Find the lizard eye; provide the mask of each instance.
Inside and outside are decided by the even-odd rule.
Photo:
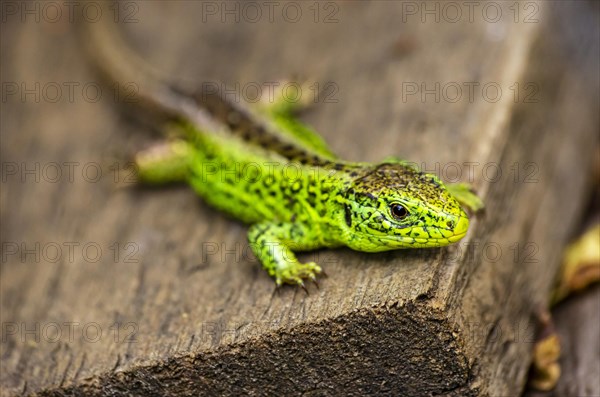
[[[399,204],[395,203],[390,206],[393,217],[398,220],[402,220],[408,216],[408,212],[405,207]]]

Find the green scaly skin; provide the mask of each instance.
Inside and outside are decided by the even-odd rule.
[[[136,159],[141,181],[152,183],[185,181],[209,204],[249,224],[248,238],[251,248],[278,285],[286,283],[303,285],[305,279],[315,280],[322,269],[314,262],[300,263],[293,253],[325,247],[346,246],[358,251],[375,252],[406,248],[440,247],[459,241],[467,232],[470,220],[460,204],[474,211],[484,206],[467,184],[445,186],[435,175],[423,173],[405,161],[392,159],[377,164],[348,162],[337,159],[319,135],[293,118],[292,114],[296,107],[281,97],[275,102],[250,111],[228,102],[217,95],[201,93],[194,97],[195,104],[209,111],[211,116],[227,127],[227,133],[201,130],[193,122],[181,121],[174,125],[181,138],[138,155]]]
[[[481,200],[471,192],[468,185],[445,185],[434,175],[422,173],[404,160],[390,159],[377,164],[347,162],[337,159],[321,137],[311,129],[295,120],[291,113],[303,102],[294,104],[285,101],[280,93],[277,100],[250,110],[226,100],[217,93],[200,92],[191,94],[171,84],[129,50],[107,17],[100,22],[84,24],[85,49],[98,71],[111,80],[124,86],[132,81],[136,83],[136,99],[173,122],[179,138],[139,154],[136,159],[141,181],[155,184],[176,181],[186,181],[208,203],[251,225],[248,234],[251,248],[278,285],[287,283],[303,285],[303,280],[316,278],[322,269],[315,263],[299,263],[293,252],[325,247],[346,246],[359,251],[376,252],[402,248],[439,247],[459,241],[467,232],[469,220],[459,203],[473,210],[483,207]],[[295,98],[294,93],[287,91],[288,97]]]

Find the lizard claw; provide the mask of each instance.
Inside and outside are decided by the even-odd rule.
[[[318,290],[319,288],[319,284],[318,280],[314,274],[310,275],[310,280],[314,283]]]
[[[304,283],[301,279],[298,284],[298,286],[299,284],[308,296],[309,294],[309,292]]]
[[[275,295],[279,296],[280,294],[280,289],[281,291],[280,285],[277,285],[277,283],[272,293],[271,298],[272,300]]]

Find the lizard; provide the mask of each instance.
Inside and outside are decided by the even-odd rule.
[[[188,183],[206,203],[250,225],[247,236],[251,249],[278,287],[284,284],[303,285],[308,280],[316,281],[323,270],[316,262],[301,263],[294,253],[322,248],[346,247],[363,252],[378,252],[397,249],[441,247],[457,242],[465,236],[470,225],[465,208],[474,212],[483,208],[483,202],[467,184],[445,184],[436,175],[420,171],[413,163],[397,158],[389,158],[377,163],[344,161],[336,156],[318,133],[294,117],[302,103],[289,101],[290,96],[279,95],[272,102],[253,107],[229,100],[222,93],[206,90],[186,91],[158,74],[131,52],[116,30],[105,22],[88,25],[87,33],[89,54],[102,73],[117,82],[136,82],[138,98],[168,116],[175,137],[158,146],[139,153],[135,158],[138,178],[142,183],[157,184],[180,182]]]

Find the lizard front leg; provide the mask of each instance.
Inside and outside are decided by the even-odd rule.
[[[295,223],[262,222],[251,226],[248,232],[248,238],[251,248],[270,275],[274,277],[278,286],[284,283],[302,285],[304,279],[316,280],[316,276],[323,271],[315,262],[300,263],[292,250],[307,250],[317,248],[318,244],[307,228]]]
[[[466,183],[456,183],[454,184],[445,184],[446,188],[459,203],[464,207],[474,212],[476,212],[484,208],[484,204],[481,198],[474,193],[470,184]]]

